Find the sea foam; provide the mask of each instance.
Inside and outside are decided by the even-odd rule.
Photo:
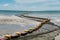
[[[31,20],[19,17],[14,15],[10,16],[4,15],[0,15],[0,24],[25,24],[23,23],[28,24],[28,23],[31,24],[36,24],[34,23],[38,24],[40,22],[38,22]]]
[[[51,22],[55,23],[55,24],[60,26],[60,14],[27,14],[25,15],[31,16],[43,18],[47,18],[50,19]]]

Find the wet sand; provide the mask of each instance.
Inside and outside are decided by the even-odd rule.
[[[54,26],[54,25],[44,25],[42,28],[44,28],[44,29],[40,29],[30,34],[29,34],[23,37],[20,37],[16,39],[12,39],[12,40],[54,40],[57,35],[59,35],[59,32],[60,32],[60,28],[57,27],[57,26]],[[53,31],[52,29],[56,29],[56,27],[57,27],[58,30]],[[51,29],[51,28],[53,28]],[[46,29],[47,28],[47,29]],[[50,29],[49,29],[50,28]],[[49,32],[50,31],[50,32]],[[45,33],[46,32],[46,33]]]
[[[36,32],[32,34],[22,37],[17,38],[15,39],[11,39],[14,40],[54,40],[57,35],[59,35],[60,29],[59,30],[52,32],[44,34],[36,33]]]

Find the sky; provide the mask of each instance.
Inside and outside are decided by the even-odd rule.
[[[0,0],[0,10],[15,10],[28,11],[39,11],[52,10],[60,10],[60,0]]]

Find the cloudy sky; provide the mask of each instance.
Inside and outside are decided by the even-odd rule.
[[[17,10],[30,11],[38,11],[51,10],[60,10],[60,0],[0,0],[0,10]]]

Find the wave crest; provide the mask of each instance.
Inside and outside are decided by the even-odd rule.
[[[7,16],[3,15],[5,16],[0,16],[0,24],[18,24],[27,23],[31,23],[36,24],[34,23],[38,24],[38,22],[31,20],[23,18],[17,16],[11,15],[13,16]]]

